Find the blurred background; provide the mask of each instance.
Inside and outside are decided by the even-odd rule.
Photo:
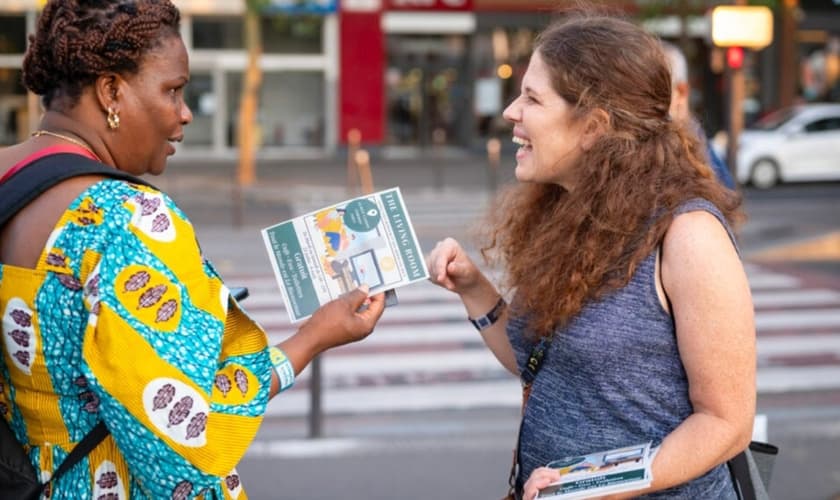
[[[264,227],[374,189],[400,186],[422,248],[427,251],[444,236],[455,236],[478,258],[471,232],[498,190],[513,183],[514,145],[500,111],[516,96],[537,33],[570,2],[554,0],[175,0],[183,14],[182,35],[190,52],[192,76],[185,94],[195,118],[166,173],[152,181],[172,196],[193,221],[203,248],[230,285],[246,285],[252,294],[243,304],[276,343],[293,332],[259,232]],[[779,500],[837,500],[840,494],[840,100],[840,0],[785,0],[718,2],[699,0],[600,1],[683,49],[688,58],[692,108],[705,133],[736,174],[749,218],[738,234],[755,302],[758,337],[758,412],[755,437],[780,445],[770,495]],[[304,372],[293,389],[271,402],[266,421],[239,470],[251,499],[485,499],[503,496],[518,424],[520,384],[494,361],[469,323],[457,297],[424,283],[398,290],[399,306],[387,309],[376,332],[364,342],[332,351]],[[26,139],[40,118],[39,101],[23,89],[19,67],[42,0],[0,0],[0,147]],[[712,10],[727,5],[765,9],[764,25],[741,29],[743,36],[770,30],[765,45],[730,45],[713,36]]]

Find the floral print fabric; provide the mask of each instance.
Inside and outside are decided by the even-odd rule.
[[[245,497],[235,467],[255,435],[267,406],[271,370],[265,333],[240,310],[212,266],[202,258],[191,224],[168,197],[151,188],[105,179],[90,187],[67,209],[53,231],[35,270],[0,264],[0,314],[2,318],[2,362],[0,366],[0,413],[10,424],[21,441],[27,443],[31,459],[45,481],[73,447],[99,420],[104,420],[112,435],[52,486],[51,498],[175,498],[241,498]]]

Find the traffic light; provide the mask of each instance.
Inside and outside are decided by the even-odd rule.
[[[744,57],[744,52],[742,47],[732,46],[734,47],[728,47],[726,54],[727,66],[732,69],[741,69],[743,65]]]

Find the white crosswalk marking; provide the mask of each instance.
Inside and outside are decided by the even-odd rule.
[[[427,282],[398,289],[399,305],[386,310],[375,332],[361,343],[336,349],[325,354],[322,362],[323,408],[326,413],[333,414],[495,407],[519,407],[520,395],[518,380],[500,365],[482,343],[480,337],[465,319],[466,313],[457,296]],[[754,298],[758,336],[758,389],[761,394],[840,389],[840,290],[804,286],[798,277],[769,271],[749,264],[747,270]],[[270,277],[233,276],[226,279],[231,285],[248,286],[251,295],[242,305],[266,330],[272,343],[276,343],[291,335],[296,326],[289,322],[276,282]],[[310,372],[308,368],[300,375],[296,387],[269,404],[268,415],[301,416],[308,412]]]

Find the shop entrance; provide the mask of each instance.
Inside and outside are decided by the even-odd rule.
[[[385,81],[387,92],[387,141],[390,145],[427,147],[467,144],[467,134],[471,117],[466,83],[468,78],[467,37],[462,35],[429,36],[411,35],[392,35],[387,37],[387,66],[385,70]]]

